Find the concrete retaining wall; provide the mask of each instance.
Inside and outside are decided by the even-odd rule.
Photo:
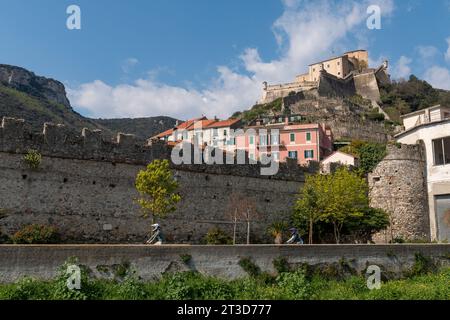
[[[283,256],[291,266],[307,263],[312,266],[345,264],[357,272],[362,272],[370,265],[378,265],[383,271],[393,274],[398,274],[410,268],[414,263],[416,253],[420,253],[424,256],[432,259],[439,266],[450,266],[450,244],[444,244],[409,244],[407,245],[314,245],[292,246],[281,245],[237,246],[182,246],[106,245],[0,245],[0,282],[12,282],[26,275],[46,279],[53,278],[57,273],[58,268],[70,257],[77,257],[80,264],[87,266],[95,277],[111,278],[119,265],[130,265],[140,277],[147,280],[159,277],[163,274],[169,272],[195,270],[207,275],[215,276],[230,279],[247,276],[238,263],[243,258],[249,258],[264,271],[275,272],[272,261]],[[189,255],[192,259],[187,263],[183,262],[182,255]]]

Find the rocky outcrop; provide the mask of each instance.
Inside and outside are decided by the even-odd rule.
[[[137,139],[143,141],[174,126],[177,120],[173,118],[164,116],[133,119],[91,119],[84,117],[73,110],[67,97],[65,88],[62,82],[36,75],[32,72],[20,67],[0,64],[0,117],[10,117],[24,119],[34,131],[41,130],[45,122],[60,123],[73,130],[80,131],[85,128],[102,130],[105,135],[112,136],[120,132],[133,133]]]
[[[71,108],[70,103],[67,97],[64,85],[60,82],[53,79],[37,76],[32,72],[20,67],[0,64],[0,83],[5,86],[24,92],[36,97],[41,97],[58,104],[61,104],[68,108]]]

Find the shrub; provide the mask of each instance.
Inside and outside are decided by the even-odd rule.
[[[180,258],[183,262],[183,263],[187,265],[188,264],[189,264],[192,258],[193,257],[189,254],[182,254],[181,253]]]
[[[261,274],[261,270],[260,269],[250,258],[242,258],[239,262],[239,264],[245,272],[246,272],[252,277],[256,277]]]
[[[288,299],[293,299],[298,300],[307,298],[309,295],[309,283],[306,278],[305,273],[302,269],[299,269],[294,272],[285,272],[280,274],[277,279],[277,283],[280,288],[286,293]]]
[[[27,276],[19,280],[19,281],[8,288],[6,294],[6,298],[12,300],[36,300],[48,298],[50,291],[47,283],[43,282]]]
[[[30,150],[24,155],[23,159],[30,169],[35,169],[39,168],[40,164],[41,164],[42,158],[41,154],[35,150]]]
[[[5,234],[0,230],[0,244],[6,244],[11,242],[11,240],[9,236]]]
[[[13,235],[12,240],[15,244],[52,244],[60,242],[60,236],[56,228],[52,226],[49,226],[33,224],[25,227],[18,231]]]
[[[406,274],[407,276],[412,277],[420,275],[424,275],[435,271],[436,267],[432,260],[428,257],[426,257],[419,252],[418,252],[416,253],[415,254],[415,261],[412,267]]]
[[[128,274],[125,278],[118,286],[116,291],[117,293],[117,298],[124,300],[141,300],[146,299],[147,295],[144,284],[140,282],[138,278],[132,274]]]
[[[225,300],[232,299],[233,293],[230,284],[222,280],[203,276],[197,272],[183,272],[181,273],[176,273],[165,275],[160,283],[163,290],[164,299],[176,300],[195,299],[216,299]]]
[[[277,270],[278,274],[289,272],[289,265],[286,258],[284,257],[279,257],[273,260],[273,262],[274,268]]]
[[[283,242],[283,233],[287,230],[288,226],[288,224],[286,222],[282,221],[278,221],[271,224],[268,229],[268,232],[274,239],[275,244],[282,244]]]
[[[232,237],[227,234],[222,230],[219,228],[214,228],[210,230],[209,230],[205,238],[207,244],[212,245],[225,245],[232,244]]]

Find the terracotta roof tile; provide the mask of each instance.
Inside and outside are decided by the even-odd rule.
[[[241,120],[237,119],[229,119],[227,120],[213,121],[215,122],[209,125],[208,124],[208,128],[215,128],[224,127],[228,127],[234,124],[235,124]]]

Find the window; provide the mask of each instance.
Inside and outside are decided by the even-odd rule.
[[[288,157],[292,159],[297,159],[297,155],[298,155],[297,151],[289,151],[288,153]]]
[[[304,153],[304,158],[307,159],[313,159],[314,157],[314,151],[312,150],[305,150]]]
[[[312,133],[308,132],[306,134],[306,140],[307,142],[311,142],[311,134]]]
[[[295,133],[291,133],[290,136],[290,142],[295,142]]]
[[[338,67],[340,64],[339,60],[337,63]]]
[[[271,145],[278,145],[279,143],[279,135],[275,134],[276,135],[271,135]]]
[[[183,131],[182,135],[182,139],[185,140],[189,139],[188,138],[188,132],[187,131]]]
[[[213,130],[213,135],[214,137],[218,136],[218,130],[219,129],[215,128]]]
[[[315,68],[313,68],[312,71],[315,72]]]
[[[446,138],[437,139],[433,140],[434,165],[443,165],[450,164],[450,137],[444,137]]]
[[[254,144],[254,138],[255,137],[251,136],[249,138],[249,144]]]
[[[338,75],[342,74],[340,73],[342,72],[338,72]]]
[[[327,68],[330,68],[330,66],[331,65],[327,64]]]
[[[267,144],[267,135],[260,135],[260,145],[262,146],[266,146]]]
[[[225,129],[223,133],[224,136],[227,136],[227,130]]]
[[[236,141],[234,137],[229,139],[227,144],[230,145],[235,145],[236,143]]]

